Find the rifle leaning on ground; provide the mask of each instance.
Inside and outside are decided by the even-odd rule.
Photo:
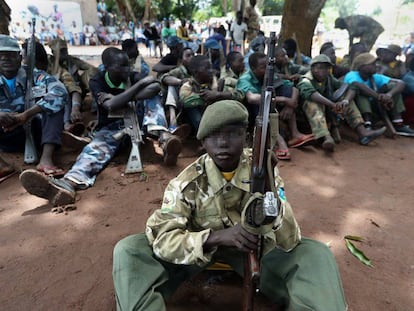
[[[130,136],[131,142],[131,149],[125,171],[126,174],[141,172],[143,171],[142,161],[141,160],[139,148],[139,144],[143,142],[142,136],[136,111],[136,105],[135,101],[129,101],[126,107],[114,113],[113,112],[109,114],[109,117],[123,117],[124,124],[125,128],[121,130],[113,135],[113,139],[120,140],[126,135]]]
[[[250,187],[251,197],[247,203],[247,207],[244,212],[245,222],[249,227],[258,228],[264,225],[270,224],[275,220],[279,213],[278,200],[275,196],[275,191],[273,169],[275,164],[272,160],[270,148],[270,115],[272,100],[274,93],[274,78],[275,56],[276,32],[271,32],[268,44],[268,51],[266,71],[261,97],[260,109],[255,121],[252,166],[250,180]],[[260,276],[260,262],[262,254],[262,243],[263,237],[259,235],[259,241],[257,252],[248,252],[245,264],[243,288],[243,311],[251,311],[254,309],[254,294],[258,292]]]
[[[382,103],[378,102],[377,101],[377,105],[379,113],[381,117],[384,121],[387,129],[388,131],[388,135],[390,138],[394,138],[397,134],[395,129],[391,121],[387,112],[383,106]],[[370,80],[373,87],[374,91],[378,93],[378,89],[373,78],[371,76]]]
[[[35,28],[35,24],[36,20],[34,17],[32,20],[32,35],[28,41],[27,48],[26,80],[25,107],[25,112],[35,105],[35,99],[33,93],[33,73],[35,66],[35,53],[36,49]],[[32,133],[31,128],[31,118],[24,124],[25,136],[25,141],[24,162],[27,164],[32,164],[38,162],[38,156]]]

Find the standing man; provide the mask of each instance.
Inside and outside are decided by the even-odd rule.
[[[256,2],[257,4],[256,0],[249,0],[250,6],[245,7],[244,18],[248,28],[247,33],[247,41],[248,43],[256,37],[260,28],[259,20],[259,16],[255,8]]]
[[[360,38],[359,42],[365,44],[369,52],[371,50],[380,34],[384,31],[384,29],[381,24],[372,18],[368,16],[362,15],[353,15],[342,18],[337,18],[335,21],[335,28],[344,29],[348,30],[349,36],[349,47],[351,47],[355,38]]]
[[[241,11],[236,12],[236,22],[232,23],[231,26],[230,31],[231,37],[233,44],[233,51],[241,52],[243,55],[245,52],[244,42],[246,38],[247,28],[247,24],[243,22],[243,16]]]

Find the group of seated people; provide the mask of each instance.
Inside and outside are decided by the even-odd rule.
[[[116,138],[115,134],[124,128],[123,118],[115,113],[133,102],[145,139],[157,141],[163,153],[164,165],[174,166],[182,149],[182,141],[197,133],[206,106],[221,100],[235,100],[245,105],[249,113],[249,129],[251,135],[260,104],[268,57],[264,52],[266,40],[259,37],[251,41],[249,53],[244,56],[239,52],[232,51],[224,58],[220,44],[212,39],[206,42],[204,53],[195,55],[194,50],[176,36],[168,37],[167,45],[171,51],[152,67],[157,76],[150,74],[150,68],[139,53],[137,43],[132,39],[123,40],[122,49],[108,46],[102,54],[102,64],[97,68],[69,55],[65,40],[57,39],[49,44],[53,54],[48,56],[40,43],[36,43],[36,68],[33,73],[35,105],[25,111],[26,75],[25,71],[27,43],[23,44],[23,53],[16,39],[5,35],[0,35],[0,81],[5,81],[0,84],[0,149],[4,151],[23,150],[25,141],[24,124],[36,124],[32,127],[41,156],[36,169],[25,170],[19,178],[28,192],[47,199],[54,205],[63,205],[75,202],[76,190],[92,187],[97,176],[129,140]],[[351,67],[336,64],[334,47],[330,42],[321,48],[321,54],[311,59],[309,64],[296,65],[289,58],[282,45],[275,48],[275,74],[273,78],[274,95],[272,99],[269,124],[271,148],[278,160],[291,160],[290,149],[319,144],[326,152],[333,152],[341,137],[338,127],[345,123],[356,132],[360,145],[366,145],[386,132],[404,136],[414,136],[414,131],[403,122],[404,104],[402,95],[406,88],[402,80],[388,75],[385,69],[388,59],[384,57],[390,47],[378,51],[378,57],[367,52],[351,53],[347,59]],[[84,147],[72,167],[66,172],[53,163],[53,153],[63,143]],[[90,93],[97,108],[97,119],[87,136],[81,113],[87,97]],[[6,177],[16,170],[0,157],[0,177]],[[199,144],[194,150],[199,154],[206,152]],[[244,68],[247,59],[249,69]],[[408,72],[412,71],[412,61]],[[334,75],[342,71],[342,76]]]

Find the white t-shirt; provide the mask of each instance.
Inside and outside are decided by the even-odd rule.
[[[241,46],[244,38],[244,33],[247,32],[247,27],[246,23],[242,22],[240,25],[235,22],[234,21],[231,25],[230,31],[234,32],[233,33],[234,43]]]

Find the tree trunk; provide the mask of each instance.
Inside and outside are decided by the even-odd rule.
[[[145,3],[145,8],[144,13],[143,20],[148,20],[149,22],[150,18],[151,6],[151,2],[150,0],[146,0]]]
[[[11,12],[10,8],[4,0],[0,0],[0,16],[2,16],[2,18],[0,20],[0,34],[4,34],[9,35],[9,25],[11,18],[10,16]]]
[[[326,0],[286,0],[284,4],[281,31],[279,43],[288,38],[293,38],[295,35],[298,46],[301,52],[306,55],[311,55],[312,41],[316,25],[322,9],[324,7]]]

